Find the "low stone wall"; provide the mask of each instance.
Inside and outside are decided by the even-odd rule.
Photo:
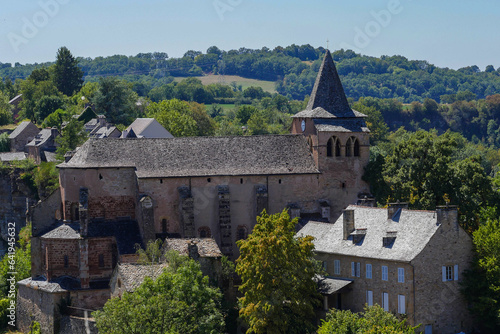
[[[69,316],[66,315],[61,317],[60,330],[59,334],[98,334],[95,322],[92,318],[88,319],[82,318],[83,317]]]

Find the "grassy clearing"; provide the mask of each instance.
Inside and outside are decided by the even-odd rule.
[[[253,79],[245,78],[238,76],[228,75],[224,76],[225,83],[229,85],[233,80],[238,86],[241,85],[243,90],[251,86],[262,87],[263,90],[272,93],[276,93],[275,87],[275,83],[272,81],[268,81]],[[219,83],[221,79],[219,75],[208,75],[204,76],[196,77],[196,78],[200,79],[203,85],[206,85],[215,83]],[[174,81],[179,82],[186,77],[176,77]]]

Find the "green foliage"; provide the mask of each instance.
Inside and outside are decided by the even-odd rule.
[[[64,108],[64,103],[63,99],[58,96],[49,96],[47,95],[40,98],[37,102],[34,111],[36,119],[41,122],[48,116],[57,110]]]
[[[366,306],[363,314],[352,313],[350,310],[339,310],[333,309],[327,314],[326,321],[322,319],[322,324],[316,333],[320,334],[350,334],[359,333],[382,334],[414,334],[419,326],[413,327],[406,324],[406,320],[402,320],[390,313],[384,311],[380,306],[376,305],[370,307]]]
[[[50,127],[48,128],[57,127],[59,131],[61,131],[62,123],[67,120],[69,120],[69,114],[65,111],[61,109],[57,109],[46,117],[41,125],[45,128]]]
[[[57,137],[56,141],[59,145],[56,151],[57,155],[56,156],[58,160],[62,161],[66,152],[73,150],[84,142],[87,137],[83,129],[83,122],[80,122],[75,119],[71,119],[62,131],[61,136]]]
[[[208,285],[208,277],[203,277],[199,264],[190,258],[176,269],[169,267],[154,281],[147,277],[144,282],[134,293],[124,293],[122,297],[108,300],[102,311],[97,311],[93,313],[99,332],[105,334],[120,334],[135,333],[139,334],[166,333],[211,333],[215,334],[221,333],[224,327],[224,319],[220,309],[220,302],[222,295],[218,289]]]
[[[70,96],[74,93],[80,90],[83,83],[83,71],[78,66],[78,60],[75,59],[69,50],[65,47],[61,47],[57,53],[57,59],[54,68],[53,79],[55,84],[59,91],[68,96]]]
[[[101,77],[99,80],[99,87],[90,101],[94,104],[96,110],[105,115],[109,122],[117,124],[130,124],[137,114],[136,103],[138,99],[137,94],[133,91],[128,83],[115,77]]]
[[[4,256],[0,262],[0,298],[8,296],[9,284],[6,279],[11,276],[6,274],[13,271],[9,269],[9,261],[14,260],[15,264],[15,280],[16,282],[31,276],[31,225],[28,224],[19,231],[18,239],[13,258],[9,257],[8,255]]]
[[[33,321],[30,326],[30,332],[29,330],[28,334],[41,334],[41,327],[39,322],[35,321]]]
[[[248,238],[237,242],[240,249],[240,256],[237,261],[236,271],[243,280],[239,290],[244,293],[244,297],[240,298],[240,316],[248,323],[250,333],[305,333],[313,331],[312,320],[314,316],[314,307],[318,302],[319,295],[316,289],[316,284],[313,280],[316,270],[313,254],[314,245],[310,236],[295,238],[295,226],[297,219],[291,221],[285,209],[283,212],[269,216],[264,210],[257,219],[257,223]]]
[[[480,328],[481,333],[496,333],[500,324],[500,220],[488,218],[473,234],[473,240],[475,247],[475,258],[472,268],[464,273],[462,285],[462,292],[471,307],[470,310],[476,321],[476,325]]]
[[[12,107],[9,103],[9,98],[5,93],[0,90],[0,126],[12,123]]]
[[[162,239],[156,239],[155,241],[149,240],[146,246],[146,249],[142,249],[139,244],[135,244],[136,253],[139,257],[138,262],[142,264],[159,264],[162,258]]]
[[[191,109],[188,103],[175,99],[164,101],[158,103],[151,103],[146,109],[146,116],[154,118],[171,133],[174,137],[195,136],[198,134],[197,124],[192,115]]]
[[[38,190],[39,196],[40,198],[44,198],[49,195],[54,191],[59,188],[59,173],[56,167],[56,162],[42,162],[34,171],[34,181]]]
[[[0,134],[0,152],[9,152],[10,150],[10,142],[9,135],[7,132],[3,132],[5,133]]]

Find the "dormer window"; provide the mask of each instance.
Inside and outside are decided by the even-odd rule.
[[[396,239],[397,233],[392,231],[387,233],[385,237],[383,237],[383,247],[390,248],[392,247]]]

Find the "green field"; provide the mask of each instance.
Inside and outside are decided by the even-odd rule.
[[[236,82],[237,86],[241,85],[243,90],[251,86],[262,87],[263,90],[272,93],[276,93],[275,87],[275,83],[272,81],[268,81],[253,79],[245,78],[238,76],[228,75],[224,77],[224,83],[229,85],[232,82]],[[214,83],[220,83],[222,78],[218,75],[208,75],[204,76],[195,77],[200,79],[203,85],[206,85]],[[174,81],[179,82],[187,77],[176,77]]]

